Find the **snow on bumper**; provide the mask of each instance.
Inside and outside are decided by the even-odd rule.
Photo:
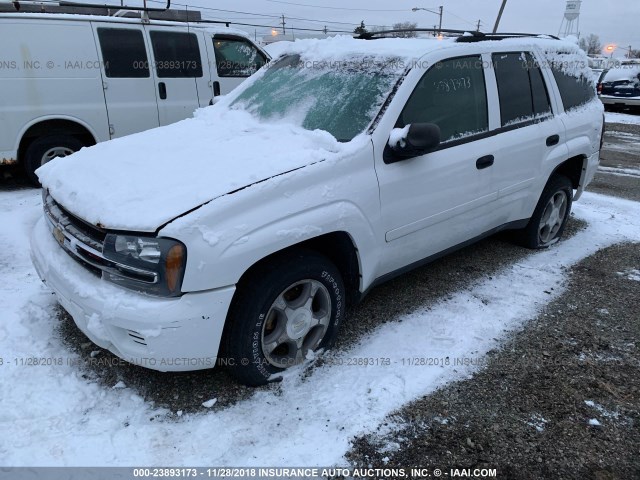
[[[33,263],[41,279],[54,291],[60,304],[73,318],[79,329],[97,345],[134,364],[160,371],[188,371],[214,367],[228,308],[235,290],[231,287],[204,292],[188,293],[178,298],[160,298],[144,295],[118,287],[98,278],[78,264],[61,249],[41,218],[31,234],[31,255]]]

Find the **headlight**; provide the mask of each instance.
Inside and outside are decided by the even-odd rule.
[[[148,237],[133,235],[107,234],[104,243],[103,256],[114,263],[109,269],[104,271],[104,278],[114,283],[133,289],[160,296],[179,296],[186,263],[186,248],[181,242],[172,239]]]

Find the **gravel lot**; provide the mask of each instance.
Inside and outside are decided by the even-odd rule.
[[[640,268],[640,246],[622,245],[603,250],[572,268],[569,289],[523,330],[513,335],[504,346],[487,357],[483,368],[471,379],[452,384],[396,412],[388,421],[400,425],[393,435],[372,435],[356,439],[348,457],[353,465],[448,468],[497,467],[500,478],[640,478],[639,387],[640,356],[638,352],[640,284],[621,273]],[[461,289],[487,278],[531,252],[510,244],[508,234],[500,234],[405,275],[373,290],[361,305],[351,312],[342,330],[338,348],[348,347],[381,323],[448,297]],[[161,373],[128,365],[89,342],[60,308],[56,319],[60,335],[69,349],[78,353],[85,362],[85,377],[110,388],[120,381],[157,406],[187,413],[205,411],[201,404],[215,393],[218,400],[212,410],[222,409],[256,392],[237,384],[222,370],[174,374]],[[640,169],[640,125],[609,124],[601,166],[616,169]],[[640,176],[600,171],[589,190],[640,201]],[[0,188],[5,191],[28,188],[18,168],[2,168]],[[571,219],[566,234],[570,236],[584,226]],[[596,419],[601,425],[589,426],[590,419]],[[262,389],[278,389],[277,383]]]

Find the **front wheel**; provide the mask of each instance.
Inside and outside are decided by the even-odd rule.
[[[335,341],[338,328],[343,319],[345,306],[345,291],[340,272],[326,257],[311,251],[297,251],[268,262],[253,270],[239,285],[227,318],[223,354],[233,376],[244,384],[255,386],[267,383],[273,375],[304,361],[310,351],[331,347]]]
[[[572,183],[568,178],[562,175],[553,175],[547,184],[540,198],[533,215],[528,224],[520,233],[519,238],[521,244],[526,247],[534,249],[546,248],[557,242],[562,235],[571,211],[573,192]]]

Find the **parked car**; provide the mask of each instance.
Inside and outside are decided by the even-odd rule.
[[[619,67],[604,71],[600,78],[597,86],[598,96],[607,109],[613,110],[628,107],[640,107],[640,64],[631,63]]]
[[[397,39],[360,40],[347,38],[296,42],[281,56],[211,108],[201,109],[194,119],[98,145],[42,166],[37,173],[42,183],[45,214],[31,236],[34,267],[82,331],[98,345],[135,364],[163,371],[194,370],[225,364],[241,382],[256,386],[276,377],[286,368],[304,361],[312,350],[331,348],[344,318],[346,305],[355,303],[377,284],[500,230],[515,229],[523,246],[546,249],[560,239],[573,203],[592,179],[599,162],[604,116],[586,60],[574,44],[538,37],[482,41],[485,37],[461,36],[457,40]]]
[[[102,16],[22,13],[0,13],[0,43],[3,47],[0,62],[0,162],[4,164],[20,162],[33,182],[37,182],[34,170],[54,157],[69,155],[85,146],[175,122],[190,117],[196,108],[208,105],[215,96],[228,93],[267,61],[268,56],[242,32],[230,28],[190,23]]]

